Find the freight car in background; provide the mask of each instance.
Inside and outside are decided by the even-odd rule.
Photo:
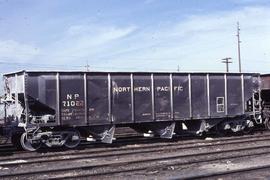
[[[260,86],[261,101],[262,109],[262,114],[264,121],[264,123],[267,129],[270,129],[270,74],[264,74],[260,76],[261,81]]]
[[[81,137],[90,137],[105,143],[112,143],[115,127],[130,127],[139,132],[148,133],[164,138],[172,138],[173,134],[181,135],[184,131],[200,135],[210,130],[239,132],[248,130],[257,124],[263,124],[267,118],[263,118],[261,103],[260,82],[261,76],[255,73],[150,73],[136,72],[132,73],[116,72],[56,72],[34,71],[22,71],[4,75],[5,97],[2,101],[5,105],[5,121],[1,132],[10,136],[14,144],[20,143],[24,149],[31,151],[38,149],[43,143],[50,147],[63,145],[69,148],[74,148],[80,143]],[[270,89],[263,85],[265,100],[270,99],[267,89]],[[264,81],[270,82],[265,75]]]

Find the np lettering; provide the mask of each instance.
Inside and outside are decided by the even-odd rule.
[[[62,102],[63,107],[82,107],[84,106],[84,102],[83,100],[79,100],[80,96],[79,94],[67,94],[66,97],[67,100],[63,101]]]

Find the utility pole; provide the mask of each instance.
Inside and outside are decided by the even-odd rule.
[[[181,71],[180,70],[179,64],[177,67],[177,72]]]
[[[88,59],[85,67],[87,72],[89,72],[89,69],[90,67],[88,63]]]
[[[225,58],[222,59],[222,63],[225,63],[226,65],[226,71],[228,74],[229,70],[229,64],[233,62],[228,60],[231,60],[233,58],[227,57]]]
[[[241,61],[240,46],[240,42],[241,44],[240,37],[240,26],[238,21],[237,23],[237,36],[236,34],[237,38],[238,51],[238,55],[239,67],[239,72],[241,73],[242,72],[241,67]]]

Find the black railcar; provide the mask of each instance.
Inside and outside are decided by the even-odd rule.
[[[66,72],[22,71],[4,75],[5,87],[5,120],[3,132],[9,132],[15,144],[20,136],[20,142],[26,150],[36,150],[43,143],[50,147],[64,145],[71,148],[77,146],[80,142],[80,137],[89,137],[107,143],[112,143],[115,127],[120,126],[130,127],[139,132],[148,133],[165,138],[171,138],[174,133],[179,134],[187,131],[199,135],[214,128],[221,130],[230,130],[235,132],[245,130],[257,124],[263,123],[261,115],[260,92],[260,75],[256,73],[157,73],[136,72],[132,73],[114,72]]]
[[[264,74],[260,76],[261,80],[261,86],[260,88],[261,92],[261,96],[262,114],[264,122],[265,125],[267,129],[270,129],[270,74]]]

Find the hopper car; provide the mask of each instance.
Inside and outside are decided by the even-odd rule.
[[[4,116],[0,128],[0,133],[5,136],[10,137],[13,144],[22,146],[25,150],[34,151],[45,145],[49,147],[62,146],[73,148],[79,145],[82,138],[95,140],[106,143],[112,143],[116,127],[129,127],[141,133],[146,133],[163,138],[172,138],[175,134],[180,135],[187,132],[198,135],[214,130],[218,132],[247,132],[255,126],[263,123],[269,129],[270,105],[270,75],[261,75],[257,73],[194,73],[136,72],[97,72],[67,71],[20,71],[12,73],[5,74],[3,79],[5,92],[1,100],[4,110]]]

